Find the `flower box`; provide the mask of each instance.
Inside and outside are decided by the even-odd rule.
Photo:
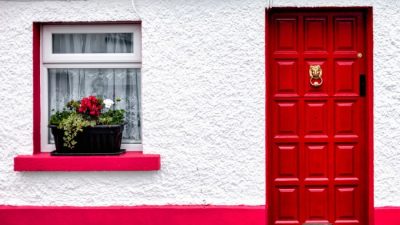
[[[55,141],[56,150],[51,153],[51,155],[118,155],[124,153],[125,149],[121,149],[122,133],[124,128],[124,124],[122,125],[97,125],[93,127],[87,127],[75,137],[77,143],[73,149],[70,149],[64,146],[64,130],[59,129],[54,125],[49,125]]]
[[[69,101],[64,109],[56,112],[50,117],[49,126],[54,137],[56,149],[50,155],[116,155],[124,153],[126,151],[121,149],[122,134],[126,122],[124,121],[125,111],[121,109],[110,108],[115,104],[113,100],[93,96],[89,96],[77,101],[73,100]],[[116,99],[117,103],[122,100]]]

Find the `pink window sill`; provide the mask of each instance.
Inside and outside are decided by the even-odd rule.
[[[14,158],[14,171],[68,171],[153,171],[160,170],[160,154],[144,154],[141,152],[128,152],[124,154],[116,156],[51,156],[48,152],[31,155],[19,155]]]

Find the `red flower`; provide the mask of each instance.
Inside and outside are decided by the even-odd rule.
[[[83,98],[80,103],[80,106],[78,110],[79,113],[87,114],[91,116],[95,116],[96,117],[100,115],[102,107],[102,105],[99,101],[95,96],[88,96],[90,97]]]

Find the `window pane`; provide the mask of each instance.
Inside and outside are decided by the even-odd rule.
[[[68,53],[68,54],[87,53],[133,53],[133,33],[56,33],[52,35],[52,49],[53,53],[59,54],[63,54]]]
[[[126,110],[126,121],[129,123],[124,127],[123,140],[123,144],[141,143],[140,124],[140,98],[139,94],[140,82],[140,69],[129,68],[117,69],[107,69],[109,68],[95,69],[91,68],[79,69],[58,68],[56,69],[48,69],[49,111],[49,117],[55,111],[61,111],[69,100],[78,100],[84,97],[91,95],[114,100],[119,97],[123,100],[117,104],[117,108]],[[52,135],[49,135],[49,143],[53,143],[52,139]]]

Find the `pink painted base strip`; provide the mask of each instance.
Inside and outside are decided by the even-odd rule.
[[[400,225],[400,207],[377,207],[379,208],[375,208],[375,225]]]
[[[62,207],[40,206],[0,206],[0,225],[8,225],[74,225],[266,225],[266,211],[264,206],[210,206],[192,205],[190,206],[122,206],[98,207]],[[400,207],[379,207],[375,209],[375,225],[400,225]]]
[[[122,207],[52,207],[20,206],[16,207],[8,206],[0,206],[0,224],[3,225],[97,225],[265,225],[265,206],[144,206]]]

